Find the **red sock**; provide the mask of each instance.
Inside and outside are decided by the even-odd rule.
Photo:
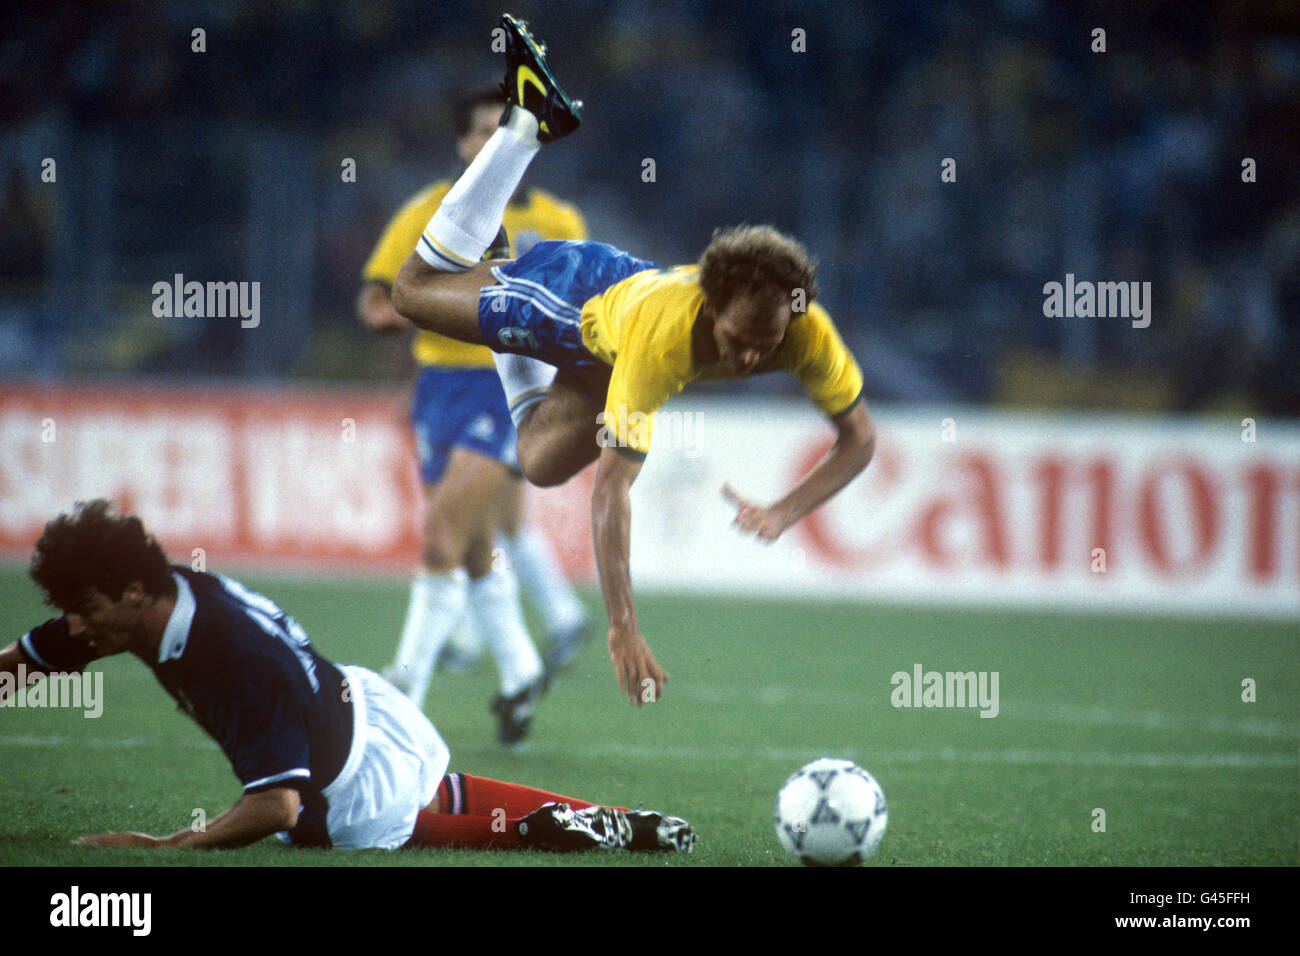
[[[550,802],[568,803],[574,810],[595,806],[590,802],[521,785],[459,773],[446,775],[440,785],[439,793],[442,798],[442,807],[447,813],[490,817],[495,811],[504,810],[507,818],[519,818]]]
[[[513,820],[503,819],[499,813],[496,817],[420,811],[408,847],[440,848],[453,847],[477,849],[495,849],[518,848],[524,845],[516,831]]]
[[[445,776],[438,789],[441,805],[447,812],[420,811],[408,847],[455,847],[479,849],[520,847],[525,845],[514,828],[517,820],[550,802],[566,803],[575,810],[597,805],[586,801],[525,786],[459,773]]]

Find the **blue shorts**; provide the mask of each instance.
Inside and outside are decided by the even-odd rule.
[[[435,484],[441,479],[453,448],[460,447],[517,469],[516,436],[497,372],[492,368],[424,367],[417,378],[411,413],[422,479],[425,484]]]
[[[589,392],[589,397],[602,407],[610,368],[589,352],[581,340],[580,317],[583,304],[629,276],[659,266],[604,243],[585,241],[542,241],[518,259],[490,269],[497,283],[481,289],[478,306],[478,321],[484,343],[494,350],[531,356],[556,367],[573,371]]]

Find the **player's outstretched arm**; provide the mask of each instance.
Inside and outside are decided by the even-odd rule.
[[[133,847],[157,849],[202,849],[235,848],[249,845],[275,833],[290,829],[297,823],[301,799],[297,790],[287,787],[278,787],[244,796],[229,809],[218,816],[201,829],[185,829],[166,837],[157,837],[137,832],[112,832],[82,837],[73,842],[82,845],[98,847]]]
[[[630,576],[630,488],[641,468],[641,462],[612,447],[604,447],[598,458],[592,501],[592,519],[595,555],[609,620],[608,648],[621,691],[628,695],[629,702],[637,706],[658,700],[668,679],[641,636],[636,619]]]
[[[745,501],[726,484],[721,491],[727,500],[737,507],[737,514],[733,523],[740,530],[754,534],[762,540],[775,540],[781,533],[834,495],[867,467],[874,453],[875,435],[874,426],[863,402],[859,401],[853,408],[831,420],[837,431],[837,441],[831,452],[789,493],[769,508]]]

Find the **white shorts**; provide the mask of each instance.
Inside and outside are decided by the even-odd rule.
[[[333,846],[338,849],[401,848],[412,835],[418,813],[432,801],[449,764],[450,751],[430,721],[409,699],[376,673],[357,666],[341,666],[353,699],[354,731],[350,754],[338,777],[322,791],[328,801],[327,828]]]

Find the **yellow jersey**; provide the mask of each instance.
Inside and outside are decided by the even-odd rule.
[[[625,278],[582,305],[580,329],[585,348],[612,369],[604,410],[605,428],[618,429],[619,444],[642,456],[649,451],[654,412],[692,381],[737,377],[724,363],[700,364],[700,350],[694,347],[697,334],[696,320],[704,300],[696,266],[682,266],[667,270],[651,269]],[[792,320],[778,349],[751,374],[782,370],[793,371],[815,404],[826,414],[834,417],[850,409],[860,397],[863,384],[862,372],[825,310],[815,302]]]
[[[453,184],[451,180],[442,180],[426,188],[403,205],[387,226],[363,268],[363,281],[381,283],[391,288],[402,265],[414,249],[422,232]],[[540,189],[529,189],[519,197],[522,201],[508,204],[502,219],[510,241],[511,256],[517,258],[542,239],[586,239],[586,225],[577,208]],[[422,330],[416,334],[412,348],[415,359],[421,366],[492,367],[491,351],[485,346],[463,342]]]

